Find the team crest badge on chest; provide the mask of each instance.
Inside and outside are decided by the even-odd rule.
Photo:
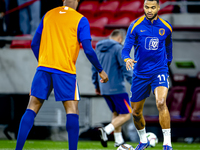
[[[162,37],[165,33],[165,29],[164,28],[161,28],[159,29],[159,33]]]
[[[148,50],[157,50],[159,46],[159,39],[156,37],[146,37],[145,42],[145,49]]]

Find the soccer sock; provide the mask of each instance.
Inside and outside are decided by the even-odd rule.
[[[124,140],[122,136],[122,132],[117,132],[119,133],[114,133],[115,142],[119,144],[125,143],[124,142]]]
[[[171,129],[162,129],[164,139],[163,144],[164,145],[172,146],[171,141]]]
[[[137,130],[140,140],[141,143],[147,143],[146,130],[145,128],[141,130]]]
[[[14,150],[22,150],[23,147],[29,133],[34,123],[34,119],[36,115],[36,114],[33,110],[29,109],[26,109],[26,111],[22,117],[19,128],[17,140],[16,149]]]
[[[114,130],[115,129],[113,125],[111,123],[109,124],[105,127],[104,128],[105,131],[108,135],[111,134]]]
[[[69,150],[77,150],[78,141],[79,135],[79,116],[76,114],[67,114],[66,117],[67,115],[66,129],[68,133],[68,140]]]

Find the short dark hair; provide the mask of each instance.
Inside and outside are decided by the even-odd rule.
[[[159,0],[144,0],[144,2],[147,1],[157,1],[158,5],[159,4]]]
[[[110,36],[112,37],[116,37],[120,35],[121,35],[123,39],[124,35],[124,31],[121,29],[116,29],[114,30],[113,30]]]

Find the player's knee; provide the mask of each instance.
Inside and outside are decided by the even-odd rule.
[[[63,104],[67,114],[71,114],[69,113],[75,114],[79,114],[78,107],[78,102],[76,101],[64,101]]]
[[[156,102],[157,107],[159,111],[161,111],[165,109],[166,107],[166,102],[164,98],[159,98],[161,99],[157,99]]]
[[[137,118],[141,117],[142,113],[142,111],[138,110],[133,110],[132,114],[133,116],[133,118]]]

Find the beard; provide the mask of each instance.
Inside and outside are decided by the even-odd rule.
[[[156,13],[152,16],[154,17],[148,18],[148,17],[146,13],[145,14],[146,18],[151,21],[152,20],[156,17],[158,13]]]

